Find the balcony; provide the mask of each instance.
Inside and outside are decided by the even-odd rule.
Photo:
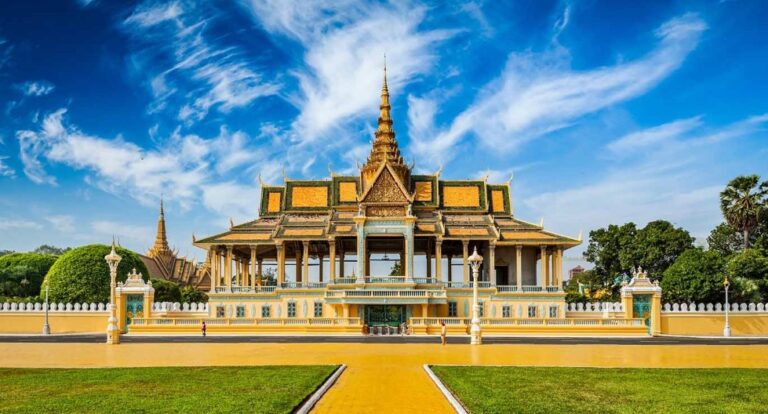
[[[397,289],[383,289],[379,290],[369,289],[364,290],[329,290],[325,292],[325,298],[328,303],[373,304],[401,304],[446,303],[447,296],[445,290]]]

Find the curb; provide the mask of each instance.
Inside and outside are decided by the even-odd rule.
[[[295,412],[298,414],[308,414],[325,394],[334,384],[342,373],[346,368],[346,365],[342,364],[334,372]]]
[[[461,414],[468,414],[466,410],[462,405],[434,373],[427,364],[423,364],[423,368],[448,401],[451,406],[452,406],[456,413]]]

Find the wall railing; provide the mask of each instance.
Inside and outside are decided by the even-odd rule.
[[[481,326],[606,326],[629,327],[639,327],[644,326],[644,320],[640,318],[623,318],[601,319],[574,319],[554,318],[550,319],[542,318],[481,318]],[[471,322],[470,318],[415,318],[410,318],[411,325],[416,326],[438,326],[443,322],[448,326],[469,326]]]
[[[344,318],[337,318],[135,318],[130,321],[133,326],[201,326],[203,321],[209,326],[308,326],[361,326],[361,319],[356,317]]]

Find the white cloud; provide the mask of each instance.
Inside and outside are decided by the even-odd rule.
[[[419,26],[428,12],[426,8],[406,2],[382,4],[374,2],[330,1],[313,2],[295,1],[254,1],[248,2],[258,21],[269,31],[287,36],[301,43],[305,50],[304,58],[305,68],[293,72],[299,81],[300,93],[291,98],[301,111],[294,124],[295,140],[310,141],[323,136],[330,130],[341,127],[344,122],[364,117],[369,118],[376,113],[382,79],[383,55],[394,64],[389,67],[390,89],[396,91],[430,70],[437,57],[435,53],[436,44],[452,35],[452,30],[420,30]]]
[[[607,166],[596,180],[557,191],[550,191],[526,198],[523,203],[527,209],[545,216],[548,227],[575,234],[582,229],[587,231],[612,224],[619,224],[632,221],[642,226],[650,220],[665,219],[689,230],[699,243],[703,243],[711,229],[722,220],[719,204],[719,193],[733,172],[715,167],[723,161],[719,158],[728,139],[764,135],[768,124],[768,113],[747,118],[721,127],[707,127],[699,117],[677,120],[620,137],[606,145],[610,153],[619,152],[633,157],[611,158],[613,164]],[[710,165],[708,169],[702,171],[701,165]]]
[[[22,219],[18,219],[4,218],[0,217],[0,230],[38,230],[44,228],[41,224],[30,220]]]
[[[231,181],[205,186],[202,190],[203,193],[202,198],[203,205],[214,211],[225,212],[238,221],[250,217],[254,217],[254,211],[258,211],[260,196],[260,188],[254,185],[245,186]]]
[[[9,159],[8,158],[7,156],[0,156],[0,177],[14,177],[15,175],[15,170],[8,165],[7,164],[5,160]]]
[[[44,96],[49,94],[55,89],[55,85],[47,81],[44,80],[40,81],[31,81],[25,82],[15,86],[20,91],[26,96],[30,96],[35,97]]]
[[[450,157],[449,150],[468,134],[476,135],[481,142],[497,151],[506,152],[513,150],[523,143],[571,125],[581,117],[643,94],[677,69],[696,46],[707,25],[695,14],[687,14],[664,23],[655,33],[660,41],[655,49],[639,59],[586,71],[575,71],[568,66],[569,60],[559,49],[539,54],[529,53],[514,53],[510,55],[503,73],[480,93],[473,104],[457,116],[447,128],[435,129],[433,133],[412,141],[414,152],[435,164]],[[420,121],[426,124],[434,120]]]
[[[265,80],[263,75],[256,70],[257,65],[237,47],[224,45],[211,39],[208,32],[209,26],[217,17],[216,11],[209,8],[209,3],[183,3],[179,2],[161,3],[148,1],[138,6],[124,22],[124,27],[138,39],[145,47],[134,54],[134,61],[142,72],[147,71],[150,75],[149,84],[155,99],[149,111],[165,110],[172,104],[177,107],[177,117],[189,123],[203,119],[214,109],[225,114],[234,108],[249,106],[257,98],[276,94],[280,88],[277,83]]]
[[[628,152],[639,150],[649,147],[662,144],[666,141],[680,136],[702,125],[701,117],[692,117],[694,118],[683,119],[643,130],[626,135],[612,142],[608,145],[608,149],[615,154],[624,154]]]
[[[56,230],[65,233],[71,233],[75,231],[75,225],[74,227],[75,220],[73,216],[67,215],[53,215],[45,218],[48,222],[52,224]]]
[[[94,236],[106,240],[110,239],[114,236],[121,241],[119,242],[128,241],[139,245],[143,245],[154,239],[154,228],[147,226],[138,226],[134,224],[117,222],[102,220],[91,222],[91,228]]]
[[[55,179],[46,173],[44,163],[60,164],[91,173],[85,178],[87,182],[103,190],[120,196],[133,198],[146,205],[154,205],[161,192],[167,199],[177,201],[182,207],[187,208],[202,200],[204,204],[221,214],[231,214],[224,206],[213,201],[210,191],[215,191],[219,180],[236,169],[250,171],[254,178],[259,172],[271,178],[275,175],[275,163],[280,161],[264,149],[253,149],[254,141],[240,131],[230,132],[222,126],[217,137],[208,139],[193,135],[183,136],[176,132],[165,145],[153,150],[148,150],[119,138],[107,139],[85,133],[65,121],[66,109],[61,109],[45,116],[39,131],[25,130],[17,132],[21,150],[20,157],[24,165],[24,172],[33,182],[55,184]],[[242,209],[244,217],[254,217],[259,209],[256,202],[249,207]]]

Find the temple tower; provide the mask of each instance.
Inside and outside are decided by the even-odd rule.
[[[162,198],[161,198],[159,215],[157,225],[156,238],[153,246],[147,253],[148,257],[174,256],[168,244],[164,214],[164,207]]]
[[[387,72],[385,63],[383,84],[381,92],[380,113],[378,120],[378,124],[370,154],[367,159],[361,170],[361,176],[362,192],[365,193],[371,185],[380,166],[385,163],[389,163],[395,173],[405,187],[409,189],[411,171],[404,161],[400,153],[394,130],[392,127],[393,123],[391,116],[391,111],[390,100],[387,81]]]

